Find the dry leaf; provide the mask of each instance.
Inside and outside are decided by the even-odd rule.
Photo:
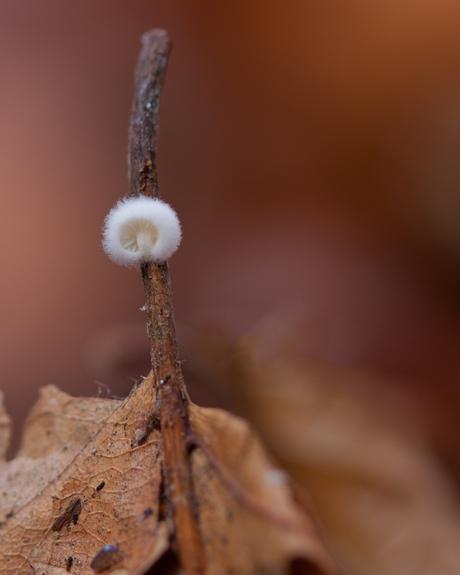
[[[303,565],[303,570],[298,572],[314,575],[326,572],[337,572],[333,563],[328,557],[312,522],[301,509],[294,499],[287,474],[273,466],[255,433],[245,421],[222,410],[193,406],[191,417],[192,425],[203,449],[194,451],[193,466],[196,493],[200,509],[200,521],[205,541],[210,573],[250,574],[255,573],[291,573],[294,565]]]
[[[132,445],[137,429],[143,429],[149,408],[155,403],[151,385],[145,384],[133,392],[127,400],[122,402],[97,399],[74,399],[52,387],[48,387],[32,414],[25,432],[24,443],[18,458],[2,466],[2,485],[7,486],[5,501],[11,509],[0,527],[0,573],[43,573],[50,575],[61,573],[95,573],[88,565],[106,544],[120,547],[114,564],[126,565],[129,573],[142,573],[144,564],[150,565],[167,547],[167,531],[158,519],[159,492],[161,483],[158,438],[134,449]],[[81,510],[75,514],[75,500]]]
[[[391,416],[391,406],[383,398],[371,400],[357,390],[367,386],[368,391],[373,387],[363,374],[313,358],[285,355],[262,363],[256,360],[257,341],[253,340],[240,340],[227,357],[232,365],[232,383],[238,391],[242,405],[271,450],[295,479],[306,488],[311,496],[316,514],[324,527],[325,533],[348,572],[353,575],[453,575],[460,572],[460,517],[458,494],[437,460],[416,434],[410,433]]]
[[[163,446],[160,432],[152,428],[146,441],[138,445],[145,435],[156,400],[152,379],[148,378],[124,401],[72,398],[51,385],[45,388],[28,421],[21,451],[16,459],[0,465],[0,478],[3,488],[0,531],[0,572],[18,575],[36,573],[48,575],[110,573],[121,575],[143,575],[174,543],[174,527],[171,517],[168,488],[162,478]],[[308,515],[295,499],[287,476],[273,465],[258,439],[246,422],[221,410],[203,408],[190,404],[190,416],[192,431],[189,446],[197,515],[206,556],[206,574],[289,573],[332,574],[338,572]]]

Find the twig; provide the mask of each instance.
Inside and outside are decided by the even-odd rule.
[[[142,268],[151,351],[152,370],[157,391],[157,416],[160,421],[164,446],[164,465],[169,497],[172,506],[178,550],[182,566],[188,575],[201,575],[205,568],[205,557],[196,517],[193,489],[187,451],[186,440],[189,430],[188,397],[184,385],[178,353],[169,274],[167,264],[146,263]],[[154,29],[142,36],[143,47],[139,58],[130,128],[128,161],[131,196],[145,195],[156,198],[159,194],[156,161],[157,124],[160,94],[171,46],[166,31]]]

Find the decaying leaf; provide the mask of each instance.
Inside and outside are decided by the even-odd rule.
[[[139,438],[144,435],[157,400],[150,376],[123,401],[72,398],[51,386],[45,388],[28,422],[21,452],[15,460],[2,463],[0,481],[5,494],[2,500],[2,522],[0,526],[0,573],[58,575],[70,572],[76,574],[108,573],[142,575],[170,548],[174,551],[175,529],[169,505],[168,485],[162,484],[163,444],[160,432],[153,428],[145,441],[139,444]],[[287,475],[274,466],[255,434],[246,422],[221,410],[198,407],[190,404],[191,433],[189,439],[190,460],[196,512],[206,556],[206,574],[290,573],[294,566],[302,566],[302,573],[332,574],[338,572],[308,515],[295,499]]]
[[[303,573],[337,572],[334,565],[325,552],[313,523],[301,509],[294,499],[287,474],[273,466],[255,433],[245,421],[224,411],[193,406],[191,422],[200,446],[193,454],[193,471],[196,491],[200,512],[200,522],[204,535],[210,573],[224,573],[231,568],[235,574],[268,573],[291,573],[291,564],[304,564]]]
[[[161,483],[157,434],[144,445],[133,449],[132,444],[138,430],[145,426],[146,411],[154,405],[154,393],[148,383],[135,390],[126,401],[72,398],[52,387],[46,388],[41,400],[33,411],[26,428],[23,447],[17,459],[2,465],[1,484],[11,486],[12,501],[7,490],[5,499],[11,509],[0,527],[0,573],[28,573],[94,573],[88,565],[106,544],[118,543],[122,551],[119,562],[136,574],[146,561],[150,563],[166,549],[167,531],[158,519],[159,490]],[[154,513],[142,515],[150,507]]]
[[[439,463],[418,434],[411,432],[391,414],[392,406],[385,398],[368,392],[374,387],[371,378],[353,370],[332,365],[323,360],[286,354],[261,362],[256,359],[259,340],[239,340],[224,359],[231,366],[232,384],[240,397],[242,409],[255,425],[270,449],[294,478],[307,489],[329,541],[351,575],[405,575],[420,574],[453,575],[460,572],[460,514],[458,493]]]
[[[0,529],[6,520],[14,515],[25,506],[66,468],[79,452],[100,429],[105,420],[114,409],[117,402],[96,399],[72,398],[50,385],[42,390],[39,400],[31,412],[23,435],[21,448],[16,458],[7,464],[4,461],[9,439],[11,422],[3,416],[5,423],[3,428],[4,434],[0,450],[2,457],[0,465]]]

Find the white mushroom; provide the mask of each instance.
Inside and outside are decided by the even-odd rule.
[[[143,196],[130,198],[119,201],[106,217],[103,232],[103,247],[109,258],[118,264],[139,268],[143,262],[162,262],[169,258],[178,248],[181,238],[181,230],[179,221],[176,213],[169,205],[158,199],[154,199]]]

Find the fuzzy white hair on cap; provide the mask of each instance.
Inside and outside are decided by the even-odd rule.
[[[102,242],[104,250],[111,260],[118,264],[138,268],[145,262],[162,262],[168,259],[177,249],[181,240],[181,229],[179,220],[175,211],[166,203],[158,199],[140,196],[133,198],[123,199],[114,206],[105,219]]]

